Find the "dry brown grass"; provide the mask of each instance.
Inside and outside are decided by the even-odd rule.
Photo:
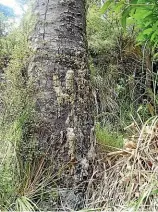
[[[100,211],[114,210],[115,211],[158,211],[158,145],[158,116],[152,119],[147,121],[140,129],[136,123],[135,128],[135,134],[127,139],[123,149],[114,152],[108,153],[103,153],[102,158],[98,160],[99,165],[102,161],[102,171],[97,169],[94,174],[89,184],[87,196],[86,208],[101,208]]]

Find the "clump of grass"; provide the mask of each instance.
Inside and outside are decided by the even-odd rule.
[[[109,129],[105,127],[101,127],[100,123],[99,125],[98,123],[96,126],[96,134],[97,142],[102,145],[105,149],[110,150],[112,150],[116,148],[122,148],[123,146],[123,136],[115,132],[110,131]]]
[[[33,211],[33,212],[38,210],[39,212],[39,209],[35,203],[34,203],[28,198],[24,196],[23,196],[19,198],[17,198],[15,205],[16,210],[19,211]]]
[[[22,164],[23,164],[23,161],[20,163],[19,158],[20,153],[19,150],[22,144],[26,146],[29,142],[29,141],[25,139],[25,144],[24,141],[25,129],[29,128],[28,124],[30,124],[30,117],[33,117],[32,110],[33,104],[30,100],[30,88],[27,88],[26,82],[27,80],[27,68],[30,56],[34,53],[30,49],[28,43],[28,36],[32,30],[35,23],[35,18],[28,12],[23,19],[19,27],[12,30],[5,38],[6,42],[10,44],[9,59],[7,66],[4,70],[4,81],[0,83],[1,88],[2,86],[1,95],[1,103],[0,130],[0,176],[1,176],[0,183],[0,210],[15,210],[16,208],[15,204],[18,202],[19,205],[21,201],[17,201],[17,198],[21,198],[18,192],[18,188],[22,183],[21,181],[26,178],[20,179],[20,173],[22,172],[20,164]],[[6,45],[2,43],[1,49],[6,50]]]
[[[102,208],[101,212],[102,211],[107,211],[111,210],[118,211],[157,211],[158,207],[158,203],[157,198],[158,194],[157,171],[157,162],[158,154],[157,150],[158,136],[158,117],[154,117],[146,122],[140,126],[140,130],[132,137],[136,145],[135,148],[128,148],[128,151],[118,151],[112,152],[115,154],[106,154],[106,158],[105,156],[103,163],[104,172],[98,172],[96,176],[100,176],[100,180],[94,178],[91,182],[94,181],[88,186],[90,196],[87,197],[87,208]],[[97,189],[94,192],[94,184]],[[131,137],[130,135],[129,140],[130,142]]]

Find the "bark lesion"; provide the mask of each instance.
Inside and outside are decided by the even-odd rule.
[[[73,92],[74,88],[74,71],[71,69],[69,69],[66,74],[65,81],[66,79],[66,88],[68,91]]]
[[[71,161],[72,160],[75,158],[75,150],[76,136],[74,132],[74,128],[67,128],[67,141],[69,148],[68,153]]]
[[[53,75],[53,79],[54,87],[53,85],[56,95],[56,96],[58,103],[59,106],[63,103],[67,102],[69,99],[69,95],[65,93],[64,93],[62,88],[61,83],[57,74],[55,74]]]

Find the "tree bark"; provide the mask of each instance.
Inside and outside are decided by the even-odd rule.
[[[54,164],[54,172],[58,173],[62,169],[59,187],[76,188],[78,194],[81,187],[85,189],[85,185],[79,186],[80,184],[89,179],[92,171],[91,163],[94,157],[95,151],[94,120],[94,104],[90,80],[90,73],[88,65],[87,56],[86,25],[85,0],[36,0],[34,8],[34,12],[37,16],[37,22],[33,34],[30,39],[35,54],[30,63],[28,71],[29,82],[33,84],[34,92],[35,109],[37,113],[37,121],[36,125],[35,136],[41,148],[51,150],[49,156]],[[72,208],[79,208],[78,203],[72,203],[72,198],[74,202],[74,197],[71,197],[70,204]],[[82,194],[86,191],[81,191]]]

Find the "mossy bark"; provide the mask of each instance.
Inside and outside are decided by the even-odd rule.
[[[87,56],[86,26],[85,7],[85,0],[37,0],[34,7],[34,12],[37,16],[37,23],[33,34],[30,39],[35,54],[30,63],[28,73],[30,82],[33,83],[35,107],[37,114],[38,122],[36,125],[35,136],[42,148],[51,150],[49,156],[54,164],[54,171],[61,174],[60,187],[75,188],[80,188],[79,184],[89,179],[92,172],[91,163],[95,155],[94,116],[93,112],[94,104],[92,90],[90,83],[90,73],[88,65]],[[74,202],[72,208],[79,208]],[[82,188],[85,188],[83,183]]]

